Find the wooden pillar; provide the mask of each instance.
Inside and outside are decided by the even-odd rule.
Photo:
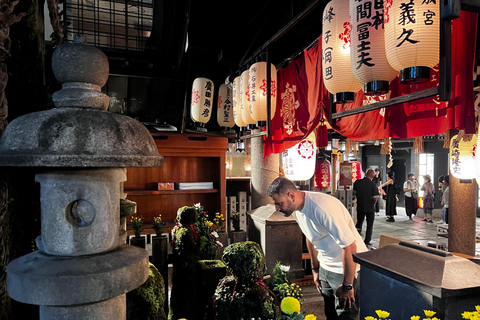
[[[450,181],[449,212],[448,221],[449,225],[448,242],[448,251],[452,252],[461,253],[472,256],[475,256],[476,243],[476,218],[477,196],[477,183],[475,179],[469,180],[461,180],[454,177],[450,174]]]
[[[272,181],[278,177],[279,177],[279,154],[273,154],[267,157],[266,162],[263,155],[263,136],[258,136],[260,137],[251,138],[251,161],[252,165],[251,174],[252,209],[252,210],[268,204],[272,204],[272,200],[267,195],[267,190]],[[257,129],[254,133],[260,132]]]

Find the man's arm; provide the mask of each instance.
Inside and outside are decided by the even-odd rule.
[[[312,270],[313,278],[315,284],[318,292],[321,293],[321,286],[319,280],[319,270],[320,264],[317,257],[318,253],[311,242],[306,237],[306,243],[310,258]]]
[[[357,264],[353,260],[353,254],[357,252],[356,242],[354,242],[342,250],[342,257],[344,276],[343,284],[349,285],[353,285],[356,271]],[[350,308],[352,304],[350,302],[355,301],[354,294],[354,289],[350,290],[346,290],[342,285],[337,289],[336,294],[339,299],[340,307],[345,308]]]

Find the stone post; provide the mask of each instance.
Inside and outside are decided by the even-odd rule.
[[[252,208],[252,210],[265,205],[273,203],[266,193],[267,189],[271,182],[279,176],[279,154],[273,154],[264,159],[263,150],[264,145],[263,142],[264,137],[261,136],[251,139],[251,160],[252,164],[251,175]],[[253,133],[257,133],[260,131],[255,129]]]
[[[452,252],[461,253],[472,256],[475,256],[476,244],[476,219],[477,197],[477,183],[475,179],[464,181],[456,178],[450,173],[450,184],[449,211],[448,220],[449,224],[448,239],[448,251]]]

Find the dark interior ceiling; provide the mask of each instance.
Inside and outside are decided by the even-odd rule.
[[[207,77],[214,81],[217,88],[228,76],[231,80],[256,60],[250,58],[265,60],[265,53],[258,50],[268,43],[268,58],[277,67],[287,59],[299,53],[321,35],[322,23],[322,13],[328,0],[250,0],[236,1],[154,0],[153,29],[144,51],[105,50],[110,60],[111,74],[131,76],[138,76],[150,79],[150,101],[155,101],[147,109],[146,115],[179,126],[181,122],[185,101],[185,92],[189,92],[191,84],[196,77]],[[480,65],[480,41],[477,41],[477,57],[476,65]],[[188,41],[188,50],[184,50]],[[288,31],[280,32],[287,27]]]

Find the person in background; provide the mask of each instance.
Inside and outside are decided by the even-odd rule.
[[[445,190],[444,190],[441,202],[441,205],[443,205],[442,212],[442,219],[445,224],[448,224],[449,203],[449,175],[445,175],[444,177],[443,184],[445,186]]]
[[[379,168],[375,168],[375,174],[373,179],[372,180],[378,188],[379,185],[380,187],[381,181],[380,174],[380,170]],[[378,217],[379,214],[380,208],[380,198],[378,198],[376,203],[375,204],[375,213]]]
[[[423,176],[425,181],[420,190],[424,191],[423,192],[423,203],[424,219],[421,221],[426,221],[432,223],[433,223],[433,214],[434,204],[435,192],[435,188],[432,182],[431,183],[431,179],[430,175],[427,174]]]
[[[378,201],[379,192],[378,187],[372,180],[374,178],[375,174],[373,169],[367,169],[364,179],[358,179],[354,182],[353,189],[353,193],[357,199],[357,218],[356,229],[361,234],[362,227],[364,219],[366,218],[367,223],[364,241],[365,245],[370,245],[372,235],[375,216],[375,205]]]
[[[385,210],[387,218],[387,222],[395,222],[394,216],[397,215],[396,210],[396,206],[397,198],[395,190],[395,182],[394,178],[395,174],[393,171],[389,170],[387,173],[387,181],[378,187],[380,192],[386,193],[386,199]],[[382,187],[386,187],[386,192],[383,191]]]
[[[355,227],[352,217],[340,200],[326,193],[302,191],[297,189],[293,182],[281,176],[272,182],[268,188],[267,193],[274,201],[275,209],[287,216],[293,216],[306,238],[307,248],[310,255],[314,282],[318,291],[324,298],[324,306],[327,319],[357,319],[359,303],[359,282],[356,277],[360,267],[353,260],[353,253],[368,251]]]
[[[415,174],[413,173],[409,173],[408,175],[408,179],[404,184],[403,188],[405,193],[405,209],[406,213],[410,220],[412,220],[412,215],[416,214],[416,213],[418,209],[417,199],[418,201],[418,190],[419,186],[418,182],[415,178]],[[417,196],[415,198],[414,194],[414,192]]]

